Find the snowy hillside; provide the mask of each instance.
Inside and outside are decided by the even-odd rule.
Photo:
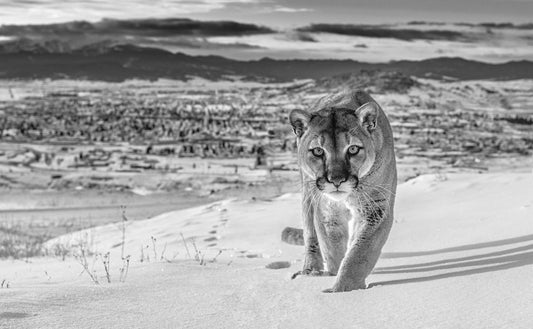
[[[325,294],[320,291],[333,285],[334,277],[290,279],[290,275],[302,267],[302,247],[286,245],[280,241],[280,233],[285,226],[300,226],[300,194],[285,195],[273,200],[229,200],[191,209],[169,213],[143,221],[127,222],[125,237],[125,255],[132,255],[126,282],[118,282],[122,237],[121,224],[106,225],[49,241],[48,247],[74,245],[81,240],[86,247],[98,253],[110,252],[111,283],[107,283],[100,257],[93,263],[100,284],[94,284],[76,261],[70,258],[64,261],[53,258],[0,262],[0,279],[10,283],[9,289],[0,289],[0,327],[13,328],[63,327],[90,328],[341,328],[530,328],[533,310],[533,173],[503,174],[447,174],[421,176],[400,185],[397,194],[396,218],[391,235],[374,272],[368,279],[369,289],[337,294]],[[274,262],[288,262],[287,267],[275,270],[264,267]]]

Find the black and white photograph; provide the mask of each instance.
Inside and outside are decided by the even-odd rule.
[[[114,0],[0,0],[0,329],[106,329],[110,328],[231,329],[353,328],[370,329],[528,329],[533,327],[533,0]]]

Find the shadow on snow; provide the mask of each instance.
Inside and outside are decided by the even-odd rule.
[[[469,256],[450,258],[439,260],[419,263],[375,268],[373,274],[390,274],[423,273],[434,271],[444,270],[445,273],[395,280],[376,282],[369,285],[369,288],[374,286],[385,285],[394,285],[408,283],[422,282],[440,279],[484,273],[514,268],[533,264],[533,244],[510,248],[493,252]],[[429,251],[411,252],[383,253],[383,258],[397,258],[423,256],[461,251],[465,251],[485,248],[503,246],[522,242],[533,241],[533,235],[525,235],[525,236],[482,243],[466,245]]]

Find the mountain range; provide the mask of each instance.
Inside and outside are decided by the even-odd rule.
[[[395,72],[418,77],[447,78],[463,80],[476,79],[522,79],[533,78],[533,61],[514,61],[498,64],[492,64],[458,58],[441,57],[418,61],[394,61],[383,63],[368,63],[351,60],[313,59],[278,60],[265,58],[259,60],[243,61],[216,56],[193,56],[182,53],[174,53],[160,49],[108,42],[101,42],[72,50],[66,45],[56,42],[36,44],[27,41],[16,44],[10,43],[0,44],[0,79],[79,79],[109,81],[123,81],[129,79],[140,79],[155,80],[162,78],[185,80],[195,76],[215,80],[235,76],[256,80],[281,81],[310,78],[317,79],[347,73],[355,73],[365,70],[375,70],[387,72]]]
[[[420,22],[384,25],[316,24],[282,31],[259,25],[229,21],[200,21],[183,18],[162,19],[117,20],[107,19],[97,22],[82,21],[40,25],[0,25],[0,79],[81,79],[111,81],[121,81],[134,78],[154,80],[164,78],[185,80],[193,76],[216,79],[238,76],[246,79],[280,81],[309,78],[319,79],[331,76],[369,71],[395,72],[418,77],[461,79],[510,79],[533,78],[531,33],[533,25],[444,23]]]

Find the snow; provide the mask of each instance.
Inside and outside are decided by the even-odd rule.
[[[226,200],[209,205],[168,213],[148,220],[127,222],[125,251],[133,258],[126,282],[117,282],[120,261],[121,223],[107,225],[61,237],[49,242],[49,246],[59,243],[72,243],[81,238],[96,252],[111,252],[111,283],[106,283],[101,260],[94,263],[100,284],[95,286],[74,259],[37,258],[29,261],[0,261],[0,279],[10,281],[10,289],[0,289],[0,328],[225,328],[514,328],[530,328],[533,307],[533,173],[501,173],[467,174],[455,173],[419,176],[400,185],[397,192],[396,217],[392,232],[374,272],[368,279],[369,289],[336,294],[325,294],[320,291],[333,285],[334,277],[300,277],[292,281],[289,276],[302,267],[303,247],[284,244],[279,239],[284,226],[300,226],[300,194],[290,194],[271,200]],[[188,257],[181,235],[187,240],[189,253],[194,254],[192,240],[204,256],[205,266]],[[289,261],[291,267],[276,270],[268,269],[264,266],[275,261]],[[141,244],[152,260],[140,262]]]

